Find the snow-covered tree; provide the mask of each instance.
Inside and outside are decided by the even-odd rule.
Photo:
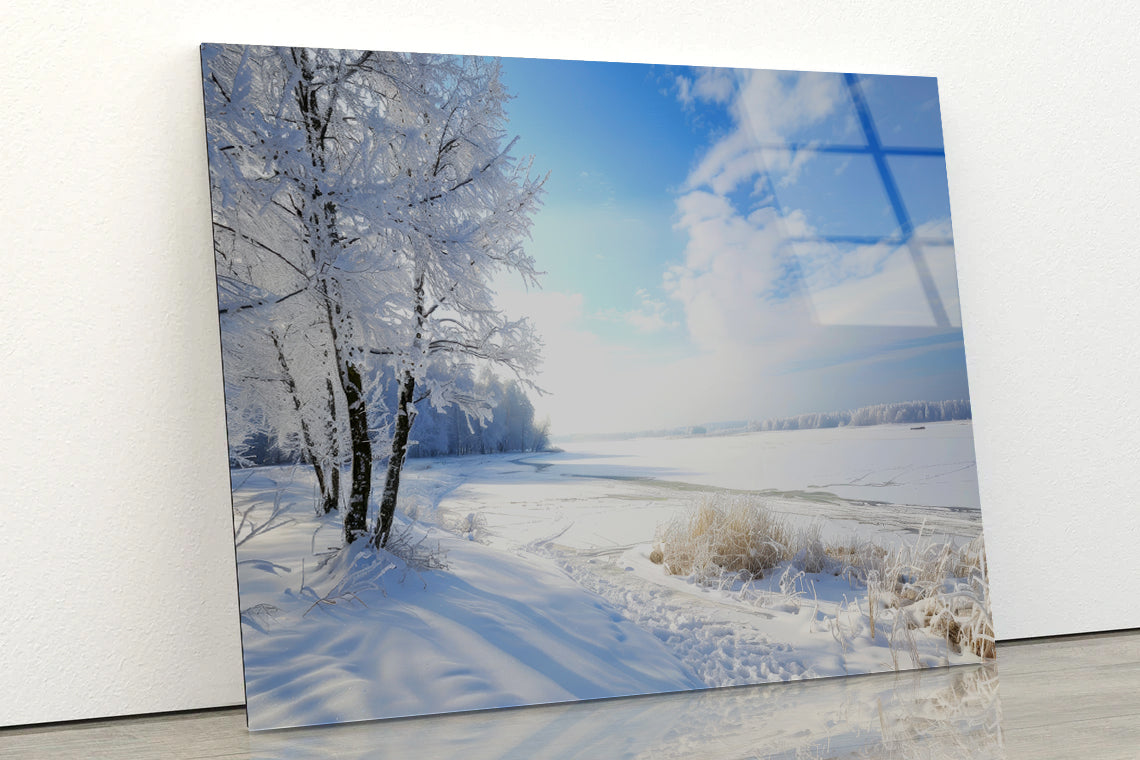
[[[240,366],[271,370],[270,391],[258,393],[260,403],[284,442],[292,420],[302,433],[294,437],[316,470],[326,509],[340,503],[341,438],[347,438],[351,461],[351,483],[344,525],[347,541],[364,532],[371,474],[371,454],[361,359],[361,340],[368,332],[359,317],[363,301],[386,290],[381,278],[357,273],[352,264],[374,257],[350,238],[355,230],[353,211],[341,203],[363,179],[359,164],[371,132],[353,114],[363,102],[374,108],[382,99],[372,97],[366,54],[288,49],[209,46],[202,49],[215,225],[215,247],[226,358]],[[325,435],[318,437],[313,418],[324,419]],[[227,363],[227,377],[236,376]]]
[[[417,404],[414,432],[408,450],[408,457],[426,456],[501,453],[509,451],[532,451],[544,449],[549,444],[549,420],[535,421],[534,408],[523,384],[513,378],[505,380],[488,371],[483,371],[477,379],[461,373],[450,381],[463,394],[484,404],[481,414],[469,414],[456,405],[437,411],[426,399]]]
[[[510,320],[495,305],[491,279],[501,271],[513,272],[529,284],[536,283],[537,271],[523,244],[540,201],[543,181],[530,177],[530,162],[518,162],[510,155],[514,142],[506,143],[504,104],[506,100],[497,60],[449,59],[432,100],[438,105],[415,124],[420,143],[430,148],[424,160],[406,162],[400,175],[409,177],[407,194],[400,195],[388,239],[399,283],[391,308],[392,349],[399,385],[391,449],[373,542],[382,547],[389,538],[417,400],[427,398],[437,409],[456,404],[467,414],[483,419],[488,405],[461,392],[454,380],[475,364],[496,365],[525,378],[537,371],[540,343],[526,320]]]
[[[525,376],[537,366],[537,342],[524,321],[509,321],[495,308],[489,278],[504,268],[534,281],[534,261],[521,249],[542,188],[504,146],[504,94],[497,62],[482,59],[370,52],[207,45],[202,48],[208,140],[215,219],[215,243],[228,389],[237,385],[233,414],[239,428],[254,421],[272,430],[279,445],[293,448],[315,467],[327,509],[343,501],[346,543],[365,534],[372,487],[373,439],[388,425],[392,438],[379,519],[372,533],[378,546],[388,539],[416,400],[428,395],[438,409],[455,403],[476,414],[481,405],[456,390],[446,373],[479,362],[496,363]],[[367,380],[381,361],[393,362],[400,390],[390,421]],[[346,458],[350,466],[348,496],[342,500],[339,471]],[[231,441],[250,434],[231,425]],[[428,381],[427,368],[444,369]]]

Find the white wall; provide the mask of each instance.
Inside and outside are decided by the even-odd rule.
[[[192,8],[135,0],[104,4],[18,0],[4,13],[0,109],[4,287],[0,299],[0,461],[3,505],[0,553],[0,725],[241,703],[243,699],[197,47],[206,40],[928,75],[939,76],[995,617],[1001,639],[1140,626],[1140,527],[1134,482],[1140,468],[1138,203],[1140,98],[1135,51],[1140,10],[1121,0],[1080,8],[1068,2],[857,2],[741,0],[588,0],[575,6],[519,0],[345,3],[316,14],[298,0],[250,3],[204,0]]]

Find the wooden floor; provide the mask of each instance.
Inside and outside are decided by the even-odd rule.
[[[249,734],[241,708],[0,729],[0,758],[406,758],[525,759],[605,758],[955,758],[1063,759],[1140,758],[1140,631],[1005,643],[999,647],[998,664],[687,693]]]

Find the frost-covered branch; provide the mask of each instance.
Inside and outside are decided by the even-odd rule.
[[[238,524],[235,528],[235,546],[240,547],[252,538],[284,525],[294,522],[292,518],[284,516],[286,510],[282,502],[280,490],[275,495],[272,509],[269,515],[259,522],[254,521],[254,512],[260,508],[261,504],[254,504],[242,510],[235,507],[234,511],[239,517]]]
[[[276,257],[302,277],[307,278],[307,274],[285,256],[263,242],[254,238],[247,234],[215,220],[213,223],[216,228],[227,231]]]

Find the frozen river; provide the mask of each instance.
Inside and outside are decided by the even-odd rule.
[[[825,536],[875,535],[883,540],[924,530],[966,537],[976,536],[981,526],[970,423],[952,422],[928,425],[919,431],[906,425],[755,433],[727,436],[656,438],[573,442],[563,452],[415,460],[408,464],[410,499],[426,505],[436,504],[450,522],[475,513],[486,526],[485,540],[506,547],[524,546],[557,535],[559,544],[581,551],[607,551],[650,542],[658,526],[697,503],[703,493],[724,489],[756,493],[775,512],[823,522]]]
[[[921,429],[900,425],[764,432],[724,436],[657,438],[638,438],[615,441],[578,441],[564,445],[565,454],[528,456],[528,461],[556,463],[563,471],[596,476],[645,476],[666,480],[738,490],[826,491],[848,499],[926,506],[979,508],[979,501],[971,422],[929,423]]]

